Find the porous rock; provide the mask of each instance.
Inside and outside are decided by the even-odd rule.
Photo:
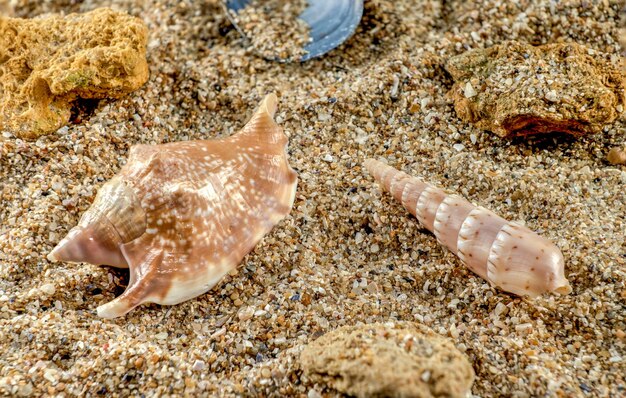
[[[536,46],[510,41],[484,49],[472,50],[450,59],[445,67],[456,82],[448,94],[453,99],[457,115],[464,121],[472,123],[478,128],[491,131],[501,137],[530,135],[553,132],[561,132],[579,136],[586,134],[600,132],[604,126],[614,121],[623,110],[625,82],[618,65],[611,62],[609,56],[575,43],[559,43]],[[467,96],[468,86],[475,90],[475,95]]]
[[[374,324],[354,326],[345,326],[330,332],[311,343],[301,353],[301,365],[305,375],[313,381],[325,384],[341,392],[359,397],[465,397],[470,390],[474,379],[474,371],[467,357],[458,350],[450,340],[439,335],[423,325],[409,322],[401,322],[393,324]]]
[[[0,130],[8,130],[23,138],[33,138],[55,131],[69,122],[73,103],[78,99],[117,98],[137,89],[147,81],[149,72],[146,58],[147,28],[141,19],[106,8],[101,8],[84,14],[56,15],[32,19],[9,18],[0,16]]]

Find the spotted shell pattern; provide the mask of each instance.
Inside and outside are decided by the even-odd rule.
[[[458,196],[449,194],[440,189],[376,160],[368,159],[364,165],[377,181],[430,231],[434,233],[440,243],[456,254],[467,267],[479,276],[505,291],[522,296],[535,297],[547,292],[566,294],[571,293],[571,288],[564,275],[564,261],[562,253],[553,243],[516,222],[509,222],[483,207],[477,206]]]
[[[84,262],[130,268],[129,285],[122,295],[98,308],[98,315],[108,318],[121,316],[142,303],[176,304],[205,293],[240,262],[271,229],[290,212],[295,196],[297,177],[289,165],[286,152],[287,138],[273,119],[277,104],[277,97],[272,94],[266,97],[253,117],[241,131],[229,138],[200,141],[177,142],[159,145],[138,145],[131,148],[129,160],[116,176],[104,185],[80,221],[47,257],[52,261]]]

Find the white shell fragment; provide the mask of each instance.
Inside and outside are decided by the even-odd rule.
[[[398,200],[430,231],[434,233],[440,243],[456,254],[469,269],[489,282],[505,291],[522,296],[535,297],[547,292],[556,292],[560,294],[567,294],[571,292],[571,288],[564,275],[564,261],[562,253],[553,243],[516,222],[509,222],[483,207],[477,207],[459,196],[447,194],[442,190],[376,160],[368,159],[364,164],[366,168],[381,185]]]
[[[95,200],[79,222],[48,256],[51,261],[84,262],[130,268],[130,280],[126,291],[114,300],[97,308],[98,315],[107,318],[120,317],[141,303],[176,304],[205,293],[240,262],[271,229],[290,212],[295,196],[297,176],[288,164],[286,151],[287,137],[273,119],[277,104],[276,95],[267,96],[246,126],[238,133],[226,139],[179,142],[157,145],[138,145],[131,148],[128,162],[114,178],[101,187]]]

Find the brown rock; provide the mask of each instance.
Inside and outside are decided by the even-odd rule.
[[[474,379],[474,371],[467,357],[457,350],[450,340],[439,335],[423,325],[409,322],[401,322],[394,325],[378,324],[342,327],[326,334],[308,345],[301,354],[301,365],[306,375],[316,382],[324,383],[341,392],[359,397],[465,397],[470,390]]]
[[[574,43],[549,44],[536,47],[518,42],[508,42],[486,49],[472,50],[450,59],[446,67],[456,82],[448,94],[454,101],[457,114],[462,120],[475,124],[479,128],[491,131],[502,137],[526,135],[553,132],[561,132],[577,135],[600,132],[605,125],[614,121],[623,110],[625,82],[619,68],[608,60],[608,56]]]
[[[608,162],[615,165],[626,165],[626,147],[621,148],[619,147],[614,147],[608,152],[607,159]]]
[[[55,131],[69,121],[72,103],[79,98],[116,98],[133,91],[142,86],[148,80],[148,68],[145,56],[147,39],[147,28],[141,20],[123,13],[113,11],[107,8],[101,8],[88,13],[32,19],[23,19],[0,17],[0,130],[9,130],[23,138],[32,138]]]

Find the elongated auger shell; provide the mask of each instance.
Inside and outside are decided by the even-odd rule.
[[[547,292],[566,294],[571,293],[571,288],[564,275],[564,261],[562,253],[553,243],[516,222],[509,222],[488,210],[474,205],[459,196],[447,194],[444,191],[383,163],[369,158],[364,164],[367,169],[386,191],[390,193],[431,232],[437,237],[438,241],[458,256],[467,267],[481,277],[503,290],[517,295],[535,297]]]

